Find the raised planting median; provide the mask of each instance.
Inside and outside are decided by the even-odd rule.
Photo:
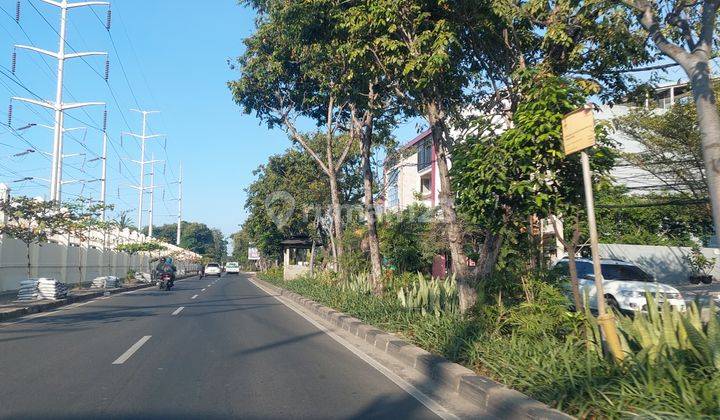
[[[567,300],[556,286],[540,279],[528,279],[524,299],[488,295],[469,313],[463,316],[457,312],[437,282],[410,276],[388,279],[383,297],[374,296],[364,285],[362,276],[342,281],[326,273],[284,283],[281,270],[258,274],[259,278],[347,314],[385,331],[393,333],[426,350],[468,367],[480,375],[493,379],[564,412],[583,418],[622,418],[634,415],[685,418],[712,418],[720,416],[720,329],[714,316],[708,324],[702,324],[695,308],[684,314],[661,310],[633,319],[620,317],[618,323],[626,357],[623,363],[615,362],[602,351],[597,326],[591,316],[567,310]],[[434,287],[435,298],[415,304],[407,300],[418,298],[411,292],[419,281]]]

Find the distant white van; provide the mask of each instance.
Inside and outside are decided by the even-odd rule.
[[[240,270],[239,264],[236,262],[227,262],[225,266],[225,269],[226,273],[231,274],[239,274]]]

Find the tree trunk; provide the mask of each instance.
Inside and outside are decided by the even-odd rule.
[[[476,281],[472,278],[467,263],[468,259],[463,250],[463,237],[454,207],[453,193],[450,181],[447,146],[445,136],[444,122],[435,103],[430,103],[426,106],[427,112],[426,117],[430,125],[433,147],[436,153],[436,160],[440,185],[439,202],[443,215],[444,228],[451,256],[451,266],[457,282],[460,302],[460,309],[463,313],[472,307],[477,300]]]
[[[707,60],[702,61],[698,60],[694,65],[686,69],[691,80],[693,95],[697,111],[698,121],[702,141],[703,155],[710,198],[712,206],[712,210],[716,239],[720,245],[720,118],[709,72],[709,64]]]
[[[28,243],[26,243],[26,247],[27,267],[27,278],[30,279],[31,275],[31,265],[30,248],[30,244]]]
[[[576,311],[580,313],[584,312],[584,308],[583,301],[579,288],[579,283],[577,271],[575,252],[575,244],[571,243],[569,248],[568,255],[568,264],[571,280],[571,287]]]
[[[583,300],[579,288],[579,282],[577,272],[576,258],[575,256],[577,247],[580,237],[580,231],[579,218],[577,215],[575,219],[572,238],[569,242],[563,237],[563,233],[558,226],[555,216],[551,216],[555,235],[560,241],[568,257],[568,267],[570,275],[572,295],[575,306],[577,312],[584,312],[584,307]]]
[[[314,238],[312,240],[311,252],[310,261],[310,276],[314,275],[315,257],[316,250],[316,246]]]
[[[368,232],[371,268],[371,278],[373,286],[373,290],[376,295],[381,295],[383,290],[382,277],[382,269],[381,258],[377,228],[376,212],[373,194],[373,176],[371,164],[372,128],[372,122],[370,122],[361,133],[361,147],[363,178],[364,192],[364,211]]]
[[[341,207],[337,182],[337,174],[335,171],[331,171],[329,175],[332,207],[333,229],[331,233],[334,237],[335,259],[336,270],[341,271],[341,262],[343,254],[342,233],[342,218]]]
[[[498,233],[487,231],[481,250],[477,265],[476,272],[477,278],[482,279],[486,278],[491,275],[497,261],[502,243],[502,236]]]
[[[337,262],[337,250],[334,237],[333,231],[333,227],[331,225],[330,230],[328,237],[330,241],[330,249],[333,261]],[[337,270],[337,264],[333,269]],[[334,222],[330,221],[332,222],[330,223],[334,225]]]

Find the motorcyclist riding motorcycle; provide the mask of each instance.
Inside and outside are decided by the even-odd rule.
[[[168,289],[174,286],[174,280],[175,282],[177,268],[173,263],[172,257],[161,257],[155,269],[155,277],[160,279],[163,274],[170,274],[170,279],[167,286]]]

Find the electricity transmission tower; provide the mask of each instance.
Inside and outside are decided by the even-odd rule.
[[[183,172],[182,163],[180,163],[179,175],[178,186],[179,190],[178,199],[178,207],[177,224],[176,241],[176,245],[180,247],[181,234],[182,212],[183,190]]]
[[[165,162],[161,160],[155,160],[153,154],[152,159],[149,163],[151,166],[150,178],[151,177],[150,185],[148,188],[150,192],[150,199],[148,221],[148,236],[152,238],[153,236],[153,231],[154,219],[153,215],[154,205],[154,192],[156,188],[165,188],[159,185],[155,185],[155,163]]]
[[[138,134],[126,132],[121,133],[139,139],[141,146],[141,151],[140,160],[133,160],[134,163],[138,163],[140,166],[140,172],[139,185],[132,185],[131,188],[137,189],[139,197],[138,198],[137,219],[138,229],[142,230],[144,195],[145,191],[151,189],[145,186],[144,182],[145,174],[145,165],[159,162],[154,160],[148,161],[145,160],[146,142],[148,140],[165,136],[161,134],[147,135],[147,115],[152,114],[159,113],[159,111],[150,111],[131,109],[131,111],[141,113],[142,115],[142,134]]]
[[[64,114],[66,110],[97,105],[106,105],[101,102],[63,103],[64,66],[65,60],[89,56],[96,56],[100,55],[107,56],[107,52],[77,52],[66,54],[66,48],[67,44],[66,39],[68,14],[69,10],[80,7],[95,6],[109,6],[110,2],[92,1],[70,3],[66,0],[57,1],[49,0],[40,0],[60,9],[59,43],[58,52],[53,52],[32,46],[22,45],[15,45],[15,48],[29,50],[57,59],[57,73],[56,94],[54,102],[18,97],[13,97],[12,100],[29,103],[50,109],[54,111],[54,132],[51,164],[50,199],[54,201],[61,201],[61,193],[62,183],[61,178],[63,145],[64,125]],[[19,13],[16,19],[19,20]]]

